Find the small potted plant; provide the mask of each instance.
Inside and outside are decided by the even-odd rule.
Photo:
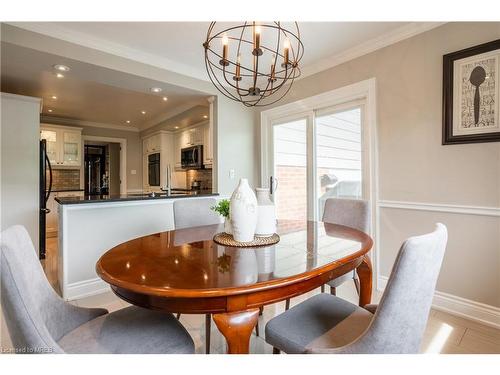
[[[216,206],[210,208],[213,210],[223,217],[224,217],[225,221],[224,222],[224,232],[228,234],[232,234],[232,230],[230,216],[230,201],[226,199],[221,199]]]

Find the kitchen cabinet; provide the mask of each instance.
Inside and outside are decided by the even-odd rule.
[[[200,127],[192,128],[185,131],[186,135],[185,138],[187,142],[187,144],[183,147],[187,147],[204,144],[203,143],[203,131]]]
[[[183,132],[179,132],[174,134],[173,144],[174,152],[174,164],[176,169],[180,169],[182,167],[181,164],[181,149],[183,148],[182,143]]]
[[[143,140],[143,154],[146,154],[157,151],[160,151],[162,146],[161,144],[162,142],[162,138],[161,134],[157,134],[148,137]]]
[[[53,168],[80,168],[82,164],[82,129],[80,128],[67,127],[52,125],[42,124],[40,130],[40,139],[45,139],[47,142],[47,154],[51,163]]]
[[[172,133],[164,131],[159,131],[143,138],[143,191],[148,193],[152,191],[160,191],[160,188],[165,186],[167,181],[166,175],[167,165],[172,167],[175,163],[174,156],[174,136]],[[160,153],[160,186],[149,186],[149,165],[148,160],[150,154]]]

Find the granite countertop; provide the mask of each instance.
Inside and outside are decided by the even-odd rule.
[[[56,197],[55,201],[62,205],[93,203],[98,203],[130,201],[167,199],[186,198],[197,197],[216,196],[220,195],[210,190],[195,191],[182,190],[174,192],[170,195],[166,195],[165,193],[156,193],[154,197],[149,194],[142,194],[110,195],[88,195],[77,197]]]

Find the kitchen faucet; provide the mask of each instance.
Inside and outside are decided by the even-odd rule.
[[[168,196],[172,195],[171,194],[172,189],[171,182],[172,178],[171,173],[171,168],[170,164],[166,166],[166,172],[165,170],[166,175],[165,180],[166,182],[165,187],[162,187],[159,189],[167,193]]]

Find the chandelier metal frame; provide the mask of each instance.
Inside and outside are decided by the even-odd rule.
[[[235,26],[216,32],[215,30],[216,22],[211,22],[207,32],[206,40],[203,44],[205,52],[205,64],[208,76],[213,84],[222,94],[231,99],[242,103],[248,107],[266,106],[275,103],[281,99],[289,92],[295,79],[299,77],[301,73],[299,65],[304,53],[304,47],[300,37],[300,32],[297,22],[294,22],[296,32],[283,27],[280,22],[265,23],[245,22],[241,25]],[[235,61],[227,58],[227,48],[232,41],[237,47],[235,56],[240,56],[240,51],[243,43],[252,45],[252,67],[242,65],[239,58]],[[271,48],[260,43],[260,29],[278,33],[275,47]],[[259,58],[265,53],[273,54],[272,63],[270,69],[265,71],[259,64]],[[214,42],[222,40],[222,54],[213,47],[220,44]],[[245,39],[245,33],[248,29],[252,32],[253,40]],[[256,43],[256,28],[260,28],[258,38]],[[265,82],[264,87],[257,87],[258,82]],[[239,37],[231,36],[230,33],[239,34]],[[246,83],[246,87],[241,86]]]

